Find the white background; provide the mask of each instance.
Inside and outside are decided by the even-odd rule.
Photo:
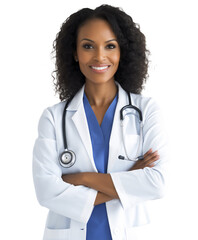
[[[197,93],[197,70],[198,40],[197,25],[198,19],[196,1],[190,0],[183,1],[179,0],[144,0],[108,1],[86,0],[82,1],[44,0],[24,1],[26,0],[10,1],[1,1],[0,8],[0,76],[1,80],[0,97],[1,122],[0,127],[1,146],[0,177],[0,222],[0,239],[6,239],[37,240],[42,238],[47,210],[39,205],[36,199],[32,178],[32,150],[37,134],[37,124],[43,109],[58,102],[58,96],[54,95],[51,73],[54,69],[54,60],[51,59],[52,43],[63,21],[72,13],[84,7],[94,8],[104,3],[120,7],[132,17],[134,21],[140,24],[142,32],[146,35],[148,48],[151,52],[150,77],[143,94],[154,97],[161,107],[164,115],[164,121],[169,138],[170,148],[170,154],[169,175],[166,195],[163,199],[150,202],[150,210],[152,222],[148,230],[150,237],[143,236],[148,240],[187,239],[198,240],[197,226],[198,220],[198,196],[197,191],[198,177],[197,141],[198,127],[197,104],[198,100]]]

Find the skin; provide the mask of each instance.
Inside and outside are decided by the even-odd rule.
[[[74,57],[79,63],[80,70],[85,75],[85,93],[100,125],[101,124],[106,111],[117,94],[117,85],[116,87],[114,76],[118,68],[120,59],[120,48],[117,39],[108,22],[100,19],[93,19],[88,21],[79,29],[77,39],[77,49]],[[85,172],[83,173],[67,174],[62,176],[63,181],[76,186],[81,185],[94,189],[98,191],[94,205],[96,205],[115,199],[120,199],[117,193],[112,180],[110,174],[106,174],[93,172]],[[129,171],[141,169],[154,166],[154,162],[158,160],[159,156],[157,152],[152,152],[151,148],[144,156],[144,160],[138,160]]]
[[[101,125],[104,115],[109,106],[117,93],[117,88],[114,80],[114,76],[117,70],[119,64],[120,56],[120,48],[115,35],[106,21],[98,19],[94,19],[89,21],[82,26],[79,30],[77,40],[77,48],[76,57],[78,60],[81,71],[84,75],[86,79],[85,82],[85,93],[93,110],[100,125]],[[103,73],[94,72],[91,66],[100,67],[105,65],[109,66],[107,71]]]
[[[85,173],[67,174],[62,176],[63,181],[72,184],[76,186],[81,185],[94,189],[98,191],[96,199],[94,205],[96,205],[109,201],[113,199],[119,199],[119,197],[113,184],[110,174],[106,174],[93,172],[83,172]],[[152,149],[151,149],[146,153],[144,155],[144,160],[137,160],[133,167],[128,170],[130,171],[142,169],[146,167],[154,167],[154,162],[158,160],[159,156],[157,151],[153,152],[152,153]]]

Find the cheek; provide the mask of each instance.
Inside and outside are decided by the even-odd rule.
[[[118,65],[120,60],[120,53],[118,53],[113,55],[112,54],[111,60],[112,58],[112,62],[116,65]]]
[[[82,69],[84,69],[82,68],[87,69],[88,66],[91,60],[91,57],[86,54],[82,54],[78,56],[80,57],[78,59],[80,68]]]
[[[82,53],[83,54],[78,55],[79,57],[78,56],[78,61],[79,67],[84,76],[88,75],[87,74],[88,68],[87,69],[88,65],[88,64],[90,60],[90,59],[87,55]]]
[[[86,76],[87,72],[87,67],[86,69],[85,63],[84,63],[79,60],[79,67],[82,74]]]
[[[91,57],[90,54],[84,51],[80,48],[77,48],[77,53],[79,64],[85,64],[89,61]]]
[[[83,53],[79,52],[78,57],[79,63],[86,63],[87,61],[87,55],[86,54],[82,54],[84,53],[82,52]]]

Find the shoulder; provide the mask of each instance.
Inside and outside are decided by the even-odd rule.
[[[152,97],[141,95],[143,94],[138,94],[130,93],[131,98],[132,102],[132,104],[133,104],[138,107],[143,108],[148,107],[146,106],[150,106],[150,107],[155,105],[156,106],[158,105],[156,100]]]
[[[52,135],[52,132],[54,132],[54,128],[57,122],[60,122],[62,118],[62,114],[65,104],[65,102],[61,102],[54,105],[48,107],[44,109],[39,120],[38,129],[38,130],[40,133],[44,132],[50,135]]]
[[[157,115],[161,115],[161,112],[160,107],[156,100],[153,97],[145,96],[141,94],[136,94],[132,93],[130,94],[131,96],[132,104],[139,108],[141,110],[144,117],[144,118],[148,118],[150,116],[154,113],[157,113]]]
[[[65,101],[61,102],[60,102],[51,106],[50,106],[45,109],[44,108],[44,113],[49,114],[54,118],[58,117],[58,116],[62,115],[62,113],[66,103]]]
[[[146,113],[147,113],[157,110],[155,109],[159,109],[159,105],[157,103],[155,99],[149,96],[145,96],[141,94],[130,93],[131,100],[132,104],[133,105],[140,109],[142,111],[143,115]],[[117,83],[119,87],[119,91],[122,98],[126,99],[126,102],[128,102],[128,96],[126,91]]]

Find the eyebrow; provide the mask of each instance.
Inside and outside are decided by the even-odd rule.
[[[80,41],[85,41],[83,40],[88,41],[89,41],[93,43],[94,43],[94,41],[90,39],[86,38],[85,38]],[[113,41],[117,41],[117,39],[111,39],[104,42],[107,43]]]

